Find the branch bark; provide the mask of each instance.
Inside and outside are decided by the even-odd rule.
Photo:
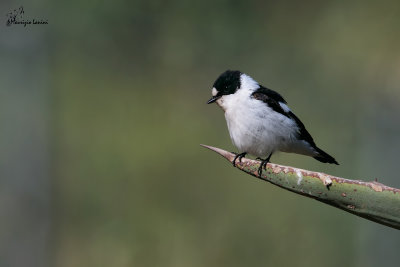
[[[261,177],[256,173],[259,167],[260,161],[243,158],[241,162],[237,162],[236,167],[246,173],[290,191],[304,196],[309,197],[364,218],[396,229],[400,229],[400,189],[393,188],[374,181],[372,182],[366,182],[358,180],[351,180],[333,176],[327,174],[300,169],[271,163],[267,163],[267,169],[263,171]],[[229,152],[215,147],[205,145],[201,145],[219,154],[231,162],[234,158],[235,154]]]

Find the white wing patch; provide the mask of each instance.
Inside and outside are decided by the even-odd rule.
[[[279,102],[279,104],[283,110],[287,113],[291,111],[289,107],[285,104],[281,102]]]

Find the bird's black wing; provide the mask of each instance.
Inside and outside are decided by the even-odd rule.
[[[331,156],[322,150],[317,147],[312,137],[306,129],[304,125],[296,115],[292,111],[282,107],[281,104],[285,104],[287,103],[280,94],[270,89],[261,86],[261,87],[251,94],[251,98],[252,97],[263,102],[276,112],[277,112],[295,121],[298,128],[298,139],[306,141],[310,146],[314,148],[317,153],[314,157],[315,159],[324,163],[329,163],[338,164],[338,162]]]
[[[299,129],[299,139],[308,142],[312,147],[316,148],[316,145],[312,137],[306,129],[304,125],[300,120],[294,113],[290,111],[289,114],[290,118],[294,119]]]
[[[287,103],[280,94],[270,89],[260,86],[260,88],[259,88],[252,93],[251,97],[252,97],[265,103],[272,109],[276,112],[280,113],[285,116],[289,117],[288,115],[279,104],[280,103],[286,104]]]
[[[270,89],[260,86],[260,88],[253,92],[251,96],[256,99],[261,101],[267,104],[270,108],[279,113],[289,118],[293,119],[296,123],[299,129],[299,139],[307,141],[311,146],[316,147],[315,143],[312,137],[306,129],[304,125],[296,115],[291,111],[286,112],[281,106],[280,103],[285,104],[287,103],[280,94]]]
[[[307,142],[314,148],[317,153],[317,155],[313,156],[315,159],[321,162],[325,163],[329,163],[339,165],[339,164],[332,156],[328,154],[324,151],[317,147],[313,139],[306,129],[304,125],[300,120],[294,113],[290,111],[290,117],[294,119],[296,122],[299,128],[299,139]]]

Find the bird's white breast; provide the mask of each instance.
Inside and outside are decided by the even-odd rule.
[[[289,151],[292,144],[298,141],[296,137],[298,128],[295,122],[286,116],[274,111],[261,101],[252,98],[250,90],[241,89],[234,94],[222,96],[217,102],[220,107],[225,111],[225,116],[232,141],[234,145],[238,148],[239,152],[245,152],[260,157],[265,157],[276,150]]]

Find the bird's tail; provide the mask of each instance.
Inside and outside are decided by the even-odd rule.
[[[317,147],[316,146],[317,154],[314,158],[319,161],[325,163],[329,163],[339,165],[339,163],[331,156],[322,150]]]

